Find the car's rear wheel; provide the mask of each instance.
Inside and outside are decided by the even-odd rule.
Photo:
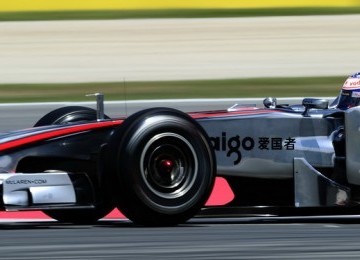
[[[50,125],[59,125],[71,123],[75,122],[96,120],[96,110],[87,107],[79,106],[69,106],[67,107],[62,107],[54,110],[45,115],[41,118],[35,123],[34,127]]]
[[[50,217],[59,221],[60,222],[72,223],[81,224],[87,224],[95,222],[99,219],[102,218],[112,211],[115,206],[113,204],[109,198],[111,196],[106,194],[106,189],[102,188],[101,194],[97,194],[97,202],[94,209],[74,209],[44,210],[44,213]],[[34,126],[36,127],[40,126],[53,125],[60,125],[77,122],[85,121],[93,121],[97,119],[96,114],[96,110],[87,107],[77,106],[70,106],[68,107],[63,107],[50,112],[40,119]],[[57,169],[44,169],[44,171],[49,170],[56,170],[67,171],[66,166],[65,168]]]
[[[173,109],[163,108],[155,108],[139,112],[130,117],[115,131],[110,143],[109,163],[112,167],[111,171],[117,174],[118,183],[115,193],[118,209],[131,220],[138,224],[150,226],[162,226],[175,225],[184,222],[195,215],[205,203],[209,196],[213,186],[216,166],[214,153],[210,145],[206,134],[199,124],[186,114]]]

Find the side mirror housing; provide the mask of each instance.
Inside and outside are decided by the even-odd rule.
[[[303,114],[304,116],[308,116],[308,113],[309,109],[328,109],[329,101],[325,99],[324,99],[307,98],[303,99],[302,104],[305,108],[305,110]]]

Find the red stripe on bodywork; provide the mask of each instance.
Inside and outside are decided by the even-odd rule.
[[[82,125],[71,126],[63,129],[49,130],[51,131],[43,133],[35,134],[30,136],[7,142],[0,144],[0,151],[1,151],[36,142],[46,140],[48,139],[62,136],[81,132],[86,131],[115,126],[121,124],[124,120],[118,120],[114,121],[109,121],[93,123]]]
[[[0,151],[15,148],[24,145],[48,139],[62,136],[91,130],[110,127],[119,125],[125,120],[115,120],[111,121],[107,121],[72,126],[60,129],[53,130],[43,133],[34,133],[33,135],[6,142],[0,144]],[[226,111],[220,112],[211,112],[189,113],[192,118],[197,119],[206,118],[227,117],[231,117],[241,115],[253,115],[270,113],[283,112],[276,110],[246,110],[230,112]]]
[[[284,111],[274,110],[248,110],[246,111],[241,111],[227,112],[214,113],[216,112],[210,113],[189,113],[190,116],[195,119],[207,118],[218,117],[229,117],[241,115],[255,115],[259,114],[276,113],[282,112]]]

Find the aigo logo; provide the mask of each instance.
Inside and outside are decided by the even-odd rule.
[[[228,138],[226,132],[222,132],[221,137],[210,137],[210,140],[214,150],[217,151],[222,151],[227,152],[226,154],[227,158],[235,155],[235,159],[233,163],[235,165],[239,164],[242,158],[241,149],[241,148],[247,151],[253,150],[255,146],[255,142],[253,138],[251,137],[246,137],[242,138],[238,135]]]
[[[211,144],[214,150],[218,152],[226,152],[226,157],[235,157],[233,164],[236,165],[240,163],[242,159],[242,155],[241,150],[248,151],[255,149],[259,152],[273,152],[286,151],[290,152],[296,150],[297,138],[290,136],[286,137],[282,136],[260,136],[256,138],[256,140],[252,137],[247,136],[242,138],[238,135],[233,135],[228,137],[226,132],[222,132],[220,136],[210,137]]]

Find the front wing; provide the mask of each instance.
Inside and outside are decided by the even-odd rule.
[[[12,174],[6,173],[0,174],[0,182],[2,193],[2,207],[6,210],[27,210],[63,208],[92,208],[94,199],[93,193],[90,182],[85,174],[74,174],[63,172],[47,172],[43,173],[20,174],[22,173]]]

